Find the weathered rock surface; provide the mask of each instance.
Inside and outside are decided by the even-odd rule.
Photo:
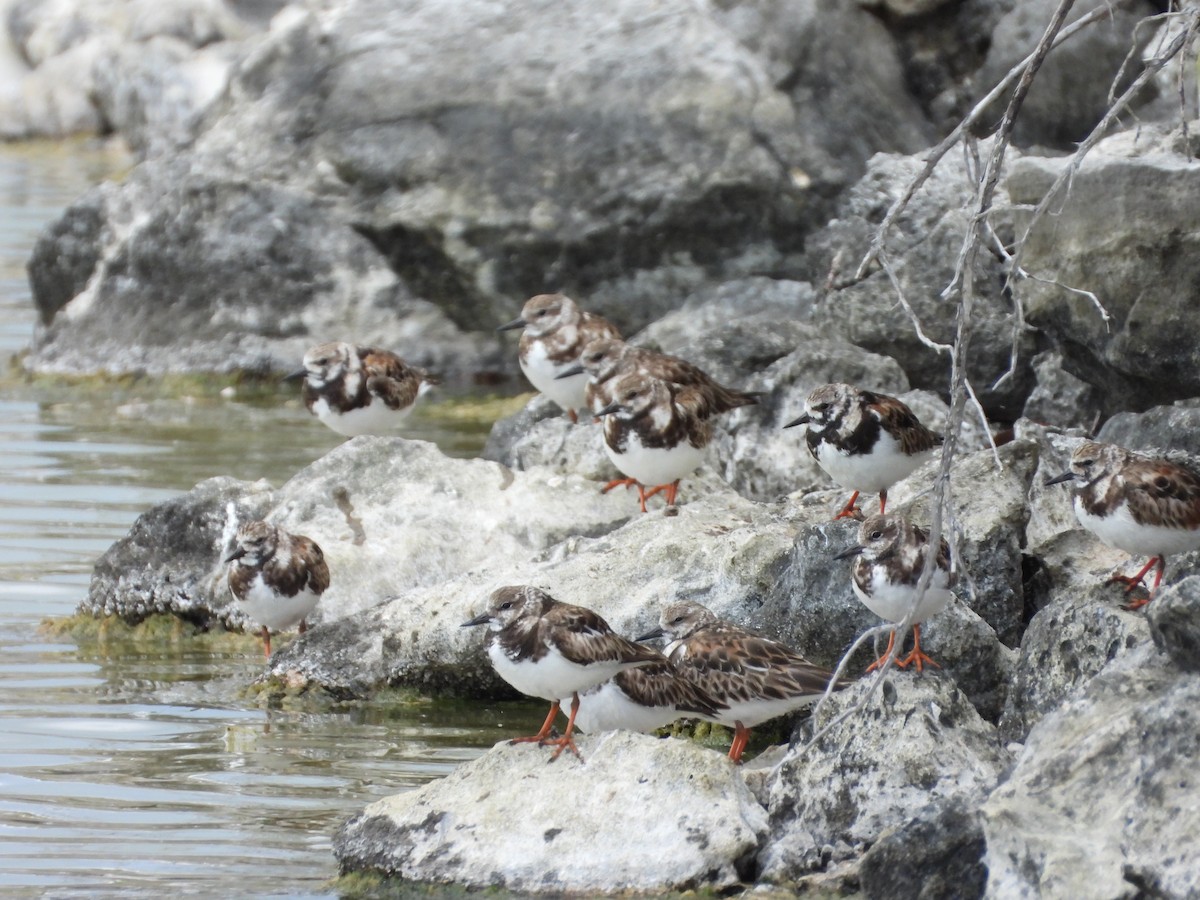
[[[59,137],[79,132],[119,131],[139,156],[152,156],[178,146],[189,137],[195,120],[225,86],[235,56],[261,23],[254,14],[240,15],[243,4],[193,0],[165,3],[144,0],[77,3],[70,0],[19,0],[6,6],[4,22],[15,53],[10,59],[0,59],[0,71],[8,70],[0,88],[0,138]]]
[[[227,504],[252,491],[253,507],[243,502],[235,510],[237,520],[265,516],[288,530],[306,535],[321,545],[331,570],[331,584],[310,620],[315,623],[341,618],[380,603],[400,591],[445,583],[448,573],[462,573],[498,559],[522,559],[568,540],[607,533],[637,512],[629,497],[600,496],[594,483],[541,470],[518,474],[494,463],[445,457],[432,444],[395,438],[356,438],[331,451],[278,490],[223,480],[206,481],[194,492],[142,515],[128,538],[116,544],[98,566],[84,611],[116,614],[135,622],[154,612],[169,612],[189,618],[202,614],[240,624],[243,620],[227,591],[221,557],[236,522],[228,518]]]
[[[806,274],[813,283],[827,286],[813,313],[813,323],[871,351],[890,355],[899,362],[913,387],[944,392],[949,376],[949,356],[930,347],[918,337],[911,316],[905,311],[886,272],[876,264],[858,282],[852,277],[870,246],[882,217],[924,165],[919,158],[880,154],[871,159],[865,176],[847,191],[832,220],[806,243]],[[897,281],[929,340],[948,345],[954,340],[954,303],[940,295],[951,281],[968,220],[973,191],[961,155],[949,154],[898,218],[888,238],[888,256]],[[1032,384],[1030,365],[1031,335],[1014,332],[1013,302],[1003,294],[1001,262],[988,254],[980,254],[976,269],[977,298],[975,333],[967,369],[981,401],[992,417],[1010,421],[1018,415]],[[1011,348],[1015,337],[1021,350],[1013,377],[996,384],[1012,363]],[[993,214],[995,226],[1002,227],[1007,213],[998,207]]]
[[[1200,459],[1200,402],[1194,399],[1179,402],[1175,405],[1154,407],[1142,412],[1124,412],[1114,415],[1105,422],[1097,436],[1098,440],[1114,443],[1134,450],[1159,453],[1179,450]]]
[[[1014,286],[1027,311],[1028,321],[1057,340],[1068,371],[1100,389],[1105,415],[1124,410],[1142,411],[1151,406],[1200,395],[1200,349],[1191,337],[1200,326],[1200,305],[1189,301],[1198,278],[1199,254],[1193,252],[1192,212],[1200,194],[1200,172],[1176,151],[1177,132],[1166,134],[1147,127],[1136,134],[1124,132],[1100,142],[1072,177],[1069,194],[1055,201],[1054,214],[1044,217],[1029,237],[1021,264],[1039,278],[1023,280]],[[1038,204],[1068,160],[1027,156],[1013,163],[1006,182],[1013,205]],[[1063,288],[1092,291],[1111,319],[1107,324],[1091,299]],[[1017,235],[1026,229],[1018,217]]]
[[[747,789],[737,769],[718,753],[681,741],[620,732],[579,739],[583,762],[568,754],[547,766],[550,749],[502,743],[482,757],[417,790],[378,800],[344,825],[335,838],[334,850],[344,871],[378,871],[409,881],[535,892],[601,892],[724,889],[751,878],[759,840],[766,827],[766,813]]]
[[[796,746],[780,766],[771,787],[769,808],[771,829],[760,858],[762,877],[770,881],[788,881],[858,854],[894,826],[901,826],[929,804],[959,799],[974,806],[992,790],[1008,761],[998,742],[995,729],[981,719],[965,696],[947,678],[929,674],[898,673],[887,675],[860,713],[833,727],[808,751]],[[832,697],[811,725],[820,729],[863,698],[870,687],[866,680]]]
[[[1146,617],[1154,643],[1164,653],[1182,670],[1190,672],[1200,672],[1200,576],[1191,575],[1179,582],[1162,589],[1146,609]]]
[[[1200,811],[1195,760],[1200,752],[1200,675],[1181,671],[1149,642],[1108,666],[1077,696],[1043,718],[1032,730],[1010,776],[982,806],[987,844],[988,896],[1187,897],[1200,893],[1200,855],[1193,837],[1200,832]]]
[[[1013,131],[1013,138],[1020,146],[1039,145],[1071,150],[1084,139],[1109,106],[1110,89],[1131,54],[1148,41],[1152,33],[1145,25],[1135,30],[1140,21],[1155,11],[1149,2],[1115,4],[1102,26],[1089,28],[1057,47],[1042,64],[1025,100]],[[1058,6],[1055,0],[1018,0],[1001,6],[1008,7],[993,28],[988,56],[975,76],[980,97],[1032,51]],[[1101,0],[1076,3],[1066,18],[1068,24],[1101,4]],[[1117,94],[1138,74],[1136,68],[1125,71],[1117,86]],[[996,105],[995,118],[999,118],[1007,101],[1008,93]]]
[[[1056,351],[1046,351],[1035,356],[1031,362],[1035,375],[1036,383],[1025,404],[1022,416],[1037,423],[1062,429],[1079,428],[1091,433],[1102,416],[1103,406],[1098,389],[1063,369],[1063,355]]]

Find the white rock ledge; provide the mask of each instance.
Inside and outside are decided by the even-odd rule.
[[[621,732],[582,737],[578,743],[584,762],[567,755],[548,765],[551,749],[503,742],[480,758],[419,789],[378,800],[346,823],[335,838],[334,849],[343,871],[376,871],[414,882],[445,883],[533,892],[603,892],[720,889],[753,879],[754,860],[767,828],[767,812],[754,798],[739,772],[724,756],[685,741]]]

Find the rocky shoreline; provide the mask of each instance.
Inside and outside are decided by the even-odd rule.
[[[783,430],[814,385],[839,380],[899,396],[934,430],[947,428],[949,355],[957,308],[941,294],[953,276],[986,141],[943,159],[891,230],[886,264],[855,274],[886,212],[920,171],[928,148],[1028,51],[1053,7],[1039,1],[736,2],[460,3],[452,18],[436,0],[318,0],[295,4],[73,4],[13,0],[4,15],[20,92],[0,93],[3,135],[118,132],[142,161],[122,184],[103,184],[78,200],[39,240],[28,269],[42,324],[22,364],[29,373],[275,373],[293,370],[308,345],[336,337],[386,346],[460,384],[516,384],[515,350],[492,332],[531,294],[564,289],[641,344],[685,356],[722,381],[761,396],[720,420],[704,469],[683,483],[680,506],[641,515],[631,494],[598,492],[612,471],[594,425],[572,426],[541,398],[495,426],[481,459],[452,460],[431,445],[399,438],[355,437],[278,486],[218,478],[149,511],[99,560],[82,613],[136,622],[165,613],[206,628],[248,628],[227,594],[221,555],[236,522],[263,516],[322,545],[333,577],[306,634],[273,656],[265,681],[360,700],[391,686],[472,698],[508,697],[475,636],[458,628],[499,584],[530,583],[601,613],[623,635],[645,632],[668,600],[693,599],[830,667],[876,619],[853,596],[839,551],[853,542],[854,524],[830,521],[838,497],[795,433]],[[1110,133],[1082,162],[1054,212],[1026,233],[1033,211],[1102,113],[1121,62],[1148,59],[1180,20],[1137,25],[1159,8],[1142,0],[1113,4],[1111,20],[1053,51],[1023,110],[989,219],[996,246],[979,255],[971,375],[988,425],[968,416],[952,471],[948,512],[963,564],[958,599],[925,626],[922,639],[944,668],[860,681],[794,725],[791,741],[740,768],[691,741],[616,733],[582,738],[583,762],[502,744],[446,779],[372,805],[345,825],[334,841],[341,868],[408,880],[548,893],[731,889],[738,885],[854,891],[873,897],[1182,897],[1200,894],[1200,815],[1194,802],[1200,645],[1198,553],[1170,558],[1166,584],[1146,612],[1128,612],[1104,578],[1128,560],[1078,526],[1065,487],[1046,487],[1081,436],[1200,454],[1195,127],[1178,127],[1178,85],[1194,104],[1193,50],[1164,68],[1138,104],[1139,125]],[[928,521],[933,464],[892,490],[888,508]],[[1034,278],[1008,281],[1011,247]]]

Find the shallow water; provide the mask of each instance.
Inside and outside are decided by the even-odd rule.
[[[223,399],[217,386],[198,383],[183,393],[150,383],[80,384],[34,382],[12,373],[0,380],[0,895],[37,897],[162,895],[336,897],[331,839],[339,823],[372,800],[441,776],[502,738],[539,724],[543,710],[529,706],[383,701],[349,709],[263,710],[245,690],[263,668],[254,642],[187,639],[140,642],[55,637],[43,620],[70,616],[85,594],[93,562],[148,507],[218,473],[279,484],[341,440],[307,415],[289,389],[260,386],[242,398]],[[0,146],[0,362],[27,346],[36,324],[23,266],[38,231],[87,187],[128,164],[120,155],[93,144]],[[445,427],[435,412],[413,417],[410,435],[437,441],[447,452],[469,455],[483,443],[480,428]]]

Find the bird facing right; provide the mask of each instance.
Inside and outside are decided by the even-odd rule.
[[[668,605],[660,615],[660,627],[638,638],[645,641],[664,636],[669,642],[663,651],[676,670],[726,707],[710,718],[736,730],[729,752],[729,758],[736,763],[740,762],[753,727],[811,704],[823,695],[832,677],[831,672],[810,662],[781,643],[762,636],[720,618],[700,604],[684,601]]]
[[[852,588],[859,600],[870,610],[887,621],[897,623],[904,621],[917,598],[918,584],[931,547],[928,533],[899,515],[876,515],[865,520],[860,526],[857,544],[836,555],[835,560],[856,557],[852,567]],[[951,570],[949,545],[943,538],[939,545],[930,583],[920,600],[913,617],[914,648],[908,655],[896,658],[895,664],[902,669],[912,662],[920,673],[925,663],[938,666],[920,647],[920,624],[944,609],[953,597],[954,574]],[[896,630],[892,629],[887,649],[866,671],[873,671],[884,664],[895,642]]]
[[[1075,481],[1073,504],[1079,522],[1108,545],[1133,554],[1149,556],[1149,562],[1134,576],[1113,575],[1108,581],[1125,583],[1127,595],[1141,584],[1152,567],[1156,568],[1155,578],[1147,598],[1131,601],[1126,608],[1135,609],[1148,603],[1161,583],[1166,556],[1200,548],[1200,472],[1185,462],[1135,453],[1113,444],[1086,441],[1073,451],[1069,471],[1045,482],[1047,486],[1070,481]]]
[[[909,475],[931,457],[944,438],[924,426],[908,406],[894,397],[860,389],[844,383],[829,383],[814,389],[807,398],[804,414],[783,426],[788,428],[803,424],[807,426],[806,441],[809,451],[823,470],[838,484],[854,492],[835,519],[857,516],[861,513],[855,504],[860,492],[879,493],[881,514],[885,512],[888,489]]]

